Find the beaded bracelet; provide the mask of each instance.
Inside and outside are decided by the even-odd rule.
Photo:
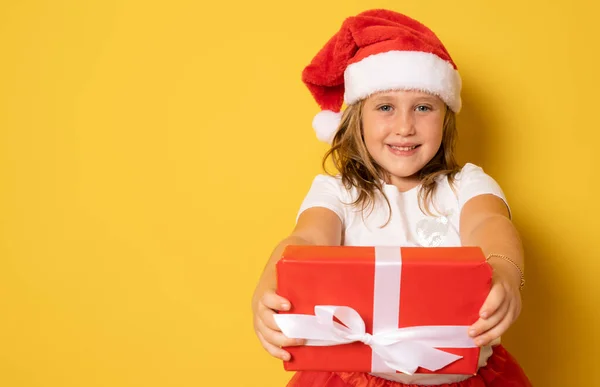
[[[490,261],[490,258],[495,257],[503,259],[507,261],[513,265],[519,272],[521,279],[519,287],[520,292],[522,290],[525,284],[525,280],[523,270],[511,259],[505,255],[499,254],[489,254],[487,257],[486,261]]]

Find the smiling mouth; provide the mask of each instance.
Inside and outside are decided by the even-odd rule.
[[[408,146],[401,147],[403,146],[401,146],[387,145],[391,148],[395,150],[402,151],[407,152],[405,151],[410,151],[420,146],[421,145]]]

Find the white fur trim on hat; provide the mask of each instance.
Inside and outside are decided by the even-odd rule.
[[[356,63],[350,64],[344,72],[345,86],[344,101],[348,104],[352,104],[377,92],[397,89],[404,90],[421,90],[438,96],[457,114],[461,108],[461,99],[460,95],[462,84],[459,73],[450,62],[445,61],[438,56],[430,53],[415,51],[390,51],[372,55]]]
[[[316,133],[317,138],[321,141],[331,144],[341,121],[342,114],[341,112],[337,113],[330,110],[324,110],[315,115],[313,120],[312,125]]]

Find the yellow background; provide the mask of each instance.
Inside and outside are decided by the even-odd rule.
[[[461,133],[460,160],[479,163],[504,187],[526,246],[528,283],[522,317],[504,340],[537,386],[575,385],[597,379],[600,274],[598,174],[598,40],[600,31],[592,1],[370,1],[233,2],[109,0],[2,1],[0,13],[0,385],[9,387],[234,386],[283,386],[290,375],[258,345],[251,327],[250,296],[271,248],[292,228],[297,209],[319,167],[325,146],[317,141],[309,124],[318,109],[300,80],[301,70],[346,17],[368,8],[388,7],[420,19],[440,35],[456,61],[463,76],[465,106],[459,120]]]

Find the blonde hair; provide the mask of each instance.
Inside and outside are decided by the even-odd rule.
[[[342,182],[347,189],[356,188],[359,196],[351,204],[360,208],[364,212],[373,210],[375,202],[376,193],[380,192],[391,210],[390,203],[383,189],[387,176],[387,172],[375,162],[369,153],[363,138],[362,117],[362,110],[365,99],[347,107],[343,113],[340,125],[333,139],[331,148],[325,154],[322,161],[323,169],[330,175],[334,175],[327,170],[326,162],[330,159],[341,176]],[[419,191],[419,206],[424,213],[432,216],[431,205],[435,208],[433,201],[433,196],[436,190],[438,177],[447,176],[452,187],[456,173],[461,169],[453,156],[457,137],[455,113],[447,108],[443,125],[443,133],[442,142],[438,151],[435,155],[418,173],[421,184]],[[391,212],[386,224],[390,222]]]

